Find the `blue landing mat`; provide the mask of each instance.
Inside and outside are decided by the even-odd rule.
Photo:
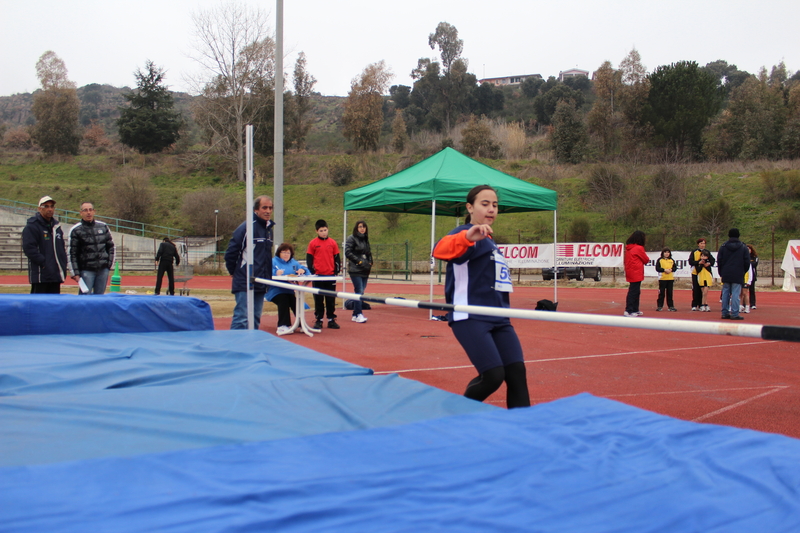
[[[372,371],[308,349],[261,331],[201,331],[189,332],[3,337],[0,358],[0,466],[27,465],[168,451],[360,429],[412,422],[430,418],[497,409],[396,376],[373,376]]]
[[[397,426],[141,456],[0,469],[0,530],[26,532],[57,531],[171,531],[175,532],[246,531],[308,532],[313,531],[399,531],[633,533],[661,532],[746,533],[796,533],[800,528],[800,440],[746,430],[681,421],[585,394],[525,409],[501,410],[447,417]]]
[[[205,302],[196,298],[167,296],[139,296],[112,294],[94,296],[60,295],[23,295],[1,294],[0,299],[0,336],[23,335],[83,334],[90,333],[174,331],[213,330],[214,326],[210,306]]]

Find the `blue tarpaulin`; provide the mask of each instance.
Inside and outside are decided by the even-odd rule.
[[[0,469],[0,530],[28,532],[55,531],[271,531],[294,532],[323,531],[452,531],[484,533],[488,531],[611,532],[796,533],[800,528],[800,440],[753,431],[685,422],[585,394],[525,409],[465,414],[388,427],[128,457]]]
[[[67,295],[29,294],[25,295],[9,294],[0,294],[0,336],[15,335],[37,335],[168,331],[213,330],[214,326],[210,306],[200,299],[187,297],[122,295],[112,294],[87,296]]]
[[[199,331],[3,337],[0,358],[0,532],[83,531],[290,531],[460,531],[616,532],[795,533],[800,529],[800,440],[748,430],[686,422],[586,394],[509,412],[395,376],[374,376],[371,370],[337,360],[260,331]]]

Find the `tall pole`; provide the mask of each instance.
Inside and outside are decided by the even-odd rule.
[[[246,247],[245,251],[246,265],[247,289],[247,316],[248,330],[255,329],[254,322],[254,282],[252,281],[254,277],[253,230],[254,193],[253,180],[253,125],[245,125],[246,141],[246,222]]]
[[[219,268],[218,261],[218,216],[219,210],[215,208],[214,214],[215,212],[215,234],[214,238],[215,248],[214,259],[215,257],[215,268]]]
[[[274,230],[274,243],[278,245],[284,242],[284,214],[283,191],[283,178],[284,162],[283,157],[284,131],[283,127],[284,107],[283,97],[284,91],[283,40],[283,0],[276,0],[276,51],[275,55],[276,63],[275,94],[274,143],[274,202],[273,218],[275,223]]]

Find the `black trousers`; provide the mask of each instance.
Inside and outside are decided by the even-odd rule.
[[[30,294],[60,294],[61,282],[46,282],[44,283],[36,283],[31,285],[31,289]]]
[[[659,280],[659,291],[657,299],[657,307],[661,308],[663,306],[666,295],[667,304],[669,308],[674,308],[673,293],[674,284],[674,280]]]
[[[291,317],[291,313],[297,314],[296,311],[296,298],[294,294],[283,293],[275,295],[272,299],[272,301],[277,306],[278,312],[278,318],[277,327],[286,326],[288,327],[292,325]]]
[[[157,272],[157,277],[155,289],[155,294],[160,294],[163,276],[166,271],[168,278],[168,290],[167,294],[174,295],[174,273],[172,261],[168,263],[162,261],[159,264]]]
[[[698,281],[698,278],[696,274],[692,274],[692,300],[691,307],[698,307],[702,305],[702,291]]]
[[[325,296],[314,294],[315,312],[315,316],[317,320],[322,320],[326,314],[326,306],[327,308],[327,318],[330,320],[334,320],[336,316],[335,312],[336,304],[334,296]],[[315,281],[312,285],[316,288],[334,292],[336,291],[336,281]]]
[[[629,313],[638,312],[639,310],[639,305],[641,290],[641,282],[630,282],[628,292],[626,298],[626,306],[625,311]]]

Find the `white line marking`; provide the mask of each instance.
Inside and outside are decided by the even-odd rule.
[[[753,401],[766,396],[783,390],[790,387],[788,386],[777,386],[771,390],[742,401],[733,404],[693,419],[692,422],[699,422],[749,403]]]
[[[751,342],[731,344],[706,346],[695,346],[683,348],[673,348],[667,349],[612,353],[555,358],[528,360],[525,361],[526,364],[572,360],[622,356],[631,355],[650,354],[696,350],[700,349],[727,348],[733,346],[739,346],[762,345],[779,342],[781,341],[760,341],[758,342]],[[460,365],[456,366],[406,369],[402,370],[382,371],[377,371],[373,374],[390,374],[395,373],[399,374],[403,373],[433,371],[450,370],[472,368],[472,365]]]

